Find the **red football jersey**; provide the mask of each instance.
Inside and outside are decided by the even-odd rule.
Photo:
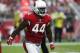
[[[28,15],[25,15],[24,19],[28,21],[27,29],[26,34],[25,38],[26,36],[26,41],[34,43],[41,43],[42,41],[43,36],[44,38],[46,26],[51,22],[51,17],[48,15],[46,15],[41,18],[38,17],[40,16],[38,16],[34,13],[32,13]]]

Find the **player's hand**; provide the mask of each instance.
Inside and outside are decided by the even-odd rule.
[[[14,38],[10,36],[7,41],[7,43],[8,45],[12,45],[13,39]]]
[[[50,44],[50,48],[51,50],[55,48],[54,43],[52,41]]]

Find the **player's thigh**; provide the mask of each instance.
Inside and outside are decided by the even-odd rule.
[[[30,43],[26,43],[26,46],[28,53],[40,53],[40,46],[38,46],[35,44]]]

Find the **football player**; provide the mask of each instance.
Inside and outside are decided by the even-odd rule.
[[[45,37],[45,32],[48,38],[49,38],[50,46],[51,49],[54,48],[54,45],[52,41],[52,36],[51,27],[50,29],[51,23],[50,25],[51,21],[51,17],[50,16],[46,14],[46,7],[47,7],[45,2],[41,0],[37,0],[39,1],[36,1],[34,5],[33,12],[29,14],[26,14],[23,19],[23,20],[20,24],[18,28],[14,30],[12,34],[10,35],[8,40],[7,41],[8,44],[11,45],[13,40],[14,40],[14,39],[17,33],[18,34],[21,30],[26,28],[26,30],[27,28],[25,37],[24,48],[28,49],[25,51],[28,53],[40,53],[40,48],[42,41]]]

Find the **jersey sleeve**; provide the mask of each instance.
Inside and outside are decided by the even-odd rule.
[[[28,20],[28,14],[26,14],[23,16],[23,20]]]
[[[47,15],[46,14],[46,17],[47,27],[51,22],[52,21],[51,16]]]
[[[50,23],[52,19],[51,20],[51,16],[48,15],[47,18],[48,16],[48,22]]]

